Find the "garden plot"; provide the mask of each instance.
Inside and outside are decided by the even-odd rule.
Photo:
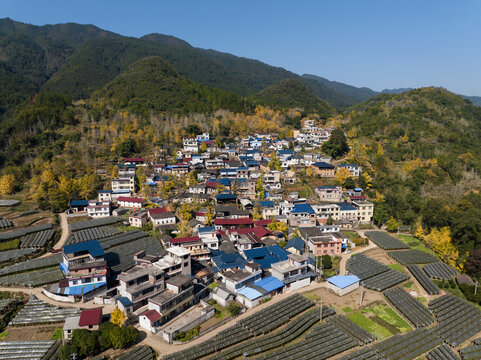
[[[409,264],[423,264],[437,262],[439,261],[439,259],[423,251],[419,250],[407,250],[403,251],[392,251],[388,252],[388,255],[395,259],[398,262],[404,265]]]
[[[373,349],[381,355],[384,359],[391,360],[408,360],[415,359],[433,349],[442,343],[442,339],[435,334],[433,330],[429,330],[422,328],[424,329],[418,329],[404,335],[396,335],[372,346]]]
[[[397,238],[385,232],[379,231],[368,231],[364,234],[379,247],[385,250],[390,250],[409,249],[409,246]]]
[[[369,289],[380,291],[387,289],[400,283],[407,280],[409,277],[408,275],[395,270],[375,260],[370,258],[363,254],[358,254],[347,260],[347,270],[361,279],[363,286]]]
[[[365,347],[361,349],[353,352],[340,358],[339,360],[381,360],[381,356],[376,352],[369,347]]]
[[[454,295],[445,295],[433,300],[429,303],[429,307],[436,317],[438,323],[433,329],[437,335],[443,339],[448,344],[454,348],[481,331],[481,310],[475,306]]]
[[[120,217],[106,217],[102,218],[76,222],[69,224],[69,231],[74,232],[91,228],[99,227],[103,226],[112,225],[123,221],[126,220]]]
[[[148,346],[139,346],[128,352],[118,357],[117,360],[151,360],[155,359],[155,354],[152,349]]]
[[[287,323],[292,318],[315,304],[299,294],[295,294],[285,299],[263,309],[240,321],[231,327],[220,332],[213,338],[184,350],[169,355],[163,356],[163,360],[193,360],[202,358],[238,344],[258,334],[263,334]],[[229,358],[229,352],[224,353]],[[267,340],[273,340],[268,337]]]
[[[426,327],[434,324],[435,320],[429,309],[425,307],[422,303],[413,297],[400,287],[397,287],[386,291],[385,290],[384,294],[390,303],[417,328]]]
[[[9,262],[7,261],[15,260],[34,253],[38,251],[38,249],[32,248],[25,248],[21,249],[17,249],[4,251],[0,252],[0,263]]]
[[[254,359],[263,360],[278,360],[276,359],[295,360],[328,359],[357,346],[358,342],[353,338],[349,336],[331,324],[325,323],[314,328],[311,332],[307,334],[303,340]]]
[[[423,271],[427,274],[429,278],[433,279],[444,280],[449,280],[453,278],[458,275],[458,271],[452,267],[442,262],[438,261],[438,262],[431,263],[423,266]]]
[[[74,308],[63,308],[47,304],[33,296],[31,298],[28,302],[9,323],[10,326],[43,324],[48,323],[57,323],[64,322],[67,317],[75,316],[80,314],[80,309]]]
[[[481,345],[474,345],[461,349],[460,352],[461,356],[463,360],[472,360],[481,359]]]
[[[407,268],[416,279],[419,283],[429,295],[435,295],[440,294],[440,290],[429,278],[421,269],[418,265],[408,265]]]
[[[10,341],[6,342],[2,341],[4,342],[0,342],[0,360],[15,360],[17,359],[40,360],[44,359],[45,355],[56,345],[57,347],[61,344],[54,341]]]
[[[122,232],[122,231],[113,227],[103,226],[105,227],[97,227],[76,231],[69,235],[67,240],[66,245],[97,239],[98,240],[113,236],[118,234]]]
[[[0,278],[0,285],[13,286],[28,286],[30,285],[35,287],[48,284],[54,283],[59,281],[63,279],[64,277],[62,273],[58,267],[43,269],[25,273],[18,273],[13,275],[5,276]]]
[[[10,275],[21,272],[33,271],[34,270],[41,269],[49,267],[58,266],[62,259],[62,254],[56,254],[54,255],[48,256],[40,258],[32,259],[22,262],[11,265],[0,269],[0,276]],[[1,283],[1,277],[0,280]]]
[[[354,338],[358,341],[359,345],[363,345],[368,344],[376,340],[376,337],[350,320],[346,317],[342,315],[336,315],[328,318],[327,322],[332,324],[348,335]]]
[[[52,230],[45,230],[40,232],[32,233],[28,234],[20,238],[20,248],[41,248],[45,247],[50,240],[54,237],[55,232]]]
[[[24,228],[2,233],[0,233],[0,241],[12,240],[13,239],[20,238],[28,234],[29,234],[52,229],[52,224],[42,224],[44,225],[29,226],[31,227]]]
[[[13,223],[10,220],[6,219],[0,217],[0,230],[8,229],[13,227]]]
[[[457,356],[449,346],[445,345],[442,345],[430,351],[426,356],[427,360],[460,360],[459,356]]]

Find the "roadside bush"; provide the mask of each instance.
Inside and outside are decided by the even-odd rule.
[[[233,316],[239,315],[241,307],[235,302],[230,302],[228,306],[227,307],[227,311]]]

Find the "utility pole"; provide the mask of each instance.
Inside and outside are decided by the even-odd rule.
[[[360,302],[360,306],[362,306],[364,295],[364,287],[362,282],[361,284],[361,293]]]
[[[322,299],[320,299],[320,320],[321,324],[323,320],[323,308]]]

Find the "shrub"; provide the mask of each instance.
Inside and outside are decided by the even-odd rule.
[[[235,316],[239,314],[241,307],[235,302],[230,302],[228,306],[227,307],[228,312],[233,316]]]

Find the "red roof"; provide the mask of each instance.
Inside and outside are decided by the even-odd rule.
[[[83,310],[80,315],[79,324],[79,326],[100,325],[101,320],[102,316],[102,307],[99,307],[99,308]]]
[[[252,219],[250,218],[237,218],[233,219],[227,218],[228,219],[223,218],[221,219],[214,219],[214,224],[217,225],[251,225],[252,223]]]
[[[239,234],[254,234],[261,238],[268,235],[272,235],[272,233],[267,229],[261,226],[256,226],[258,227],[250,228],[236,229],[232,229],[228,230],[228,233],[231,234],[235,232]]]
[[[220,184],[216,182],[211,180],[212,181],[208,181],[205,185],[206,187],[215,188],[220,185]]]
[[[198,216],[206,216],[207,213],[205,212],[196,212],[195,215]]]
[[[160,319],[161,317],[161,315],[155,310],[147,310],[138,315],[141,316],[146,316],[149,320],[150,322],[154,322]]]
[[[145,200],[141,198],[131,197],[121,197],[123,196],[117,198],[118,203],[119,202],[123,201],[124,202],[130,202],[143,203]]]
[[[147,159],[142,157],[135,158],[135,157],[133,158],[126,158],[122,161],[125,162],[143,162]]]
[[[262,220],[258,220],[253,222],[254,226],[266,226],[272,223],[272,219],[260,219]]]
[[[153,208],[148,210],[149,215],[160,214],[165,213],[169,211],[166,207],[161,207],[163,208]]]
[[[176,238],[172,239],[169,241],[171,244],[182,243],[193,242],[200,241],[200,238],[197,236],[192,236],[194,237],[190,237]]]

